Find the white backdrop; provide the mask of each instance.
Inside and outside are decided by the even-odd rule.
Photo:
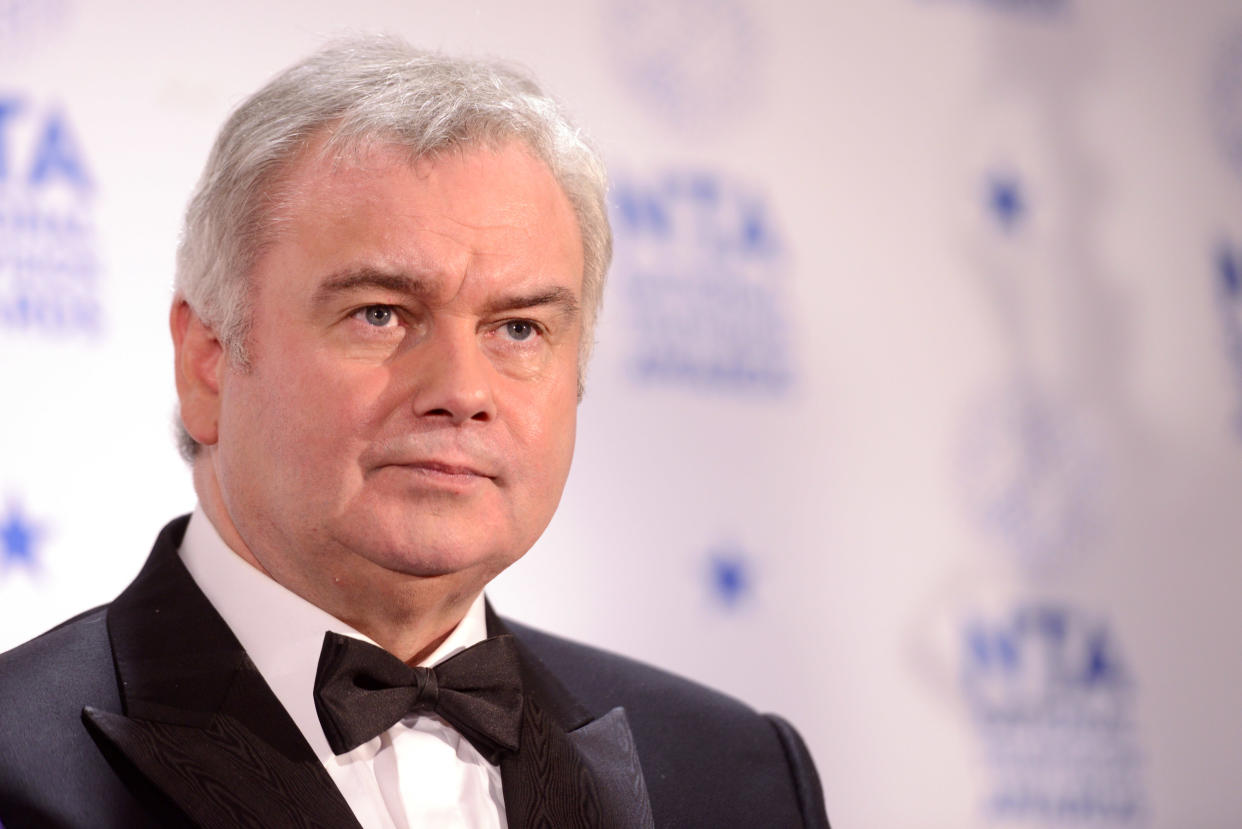
[[[755,0],[422,3],[405,1],[136,4],[77,0],[0,0],[0,648],[114,596],[135,573],[162,523],[194,505],[188,475],[171,445],[171,355],[165,323],[179,218],[218,125],[239,99],[333,33],[390,30],[426,47],[508,57],[531,67],[595,135],[611,164],[617,250],[569,486],[557,517],[537,547],[490,590],[501,612],[683,672],[792,719],[807,737],[824,781],[830,816],[838,827],[1105,826],[1230,827],[1242,824],[1241,606],[1242,470],[1242,8],[1229,0],[897,0],[765,3]]]

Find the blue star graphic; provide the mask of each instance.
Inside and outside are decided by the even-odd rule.
[[[988,188],[988,208],[1005,231],[1012,231],[1022,219],[1026,211],[1026,205],[1019,182],[1015,178],[1007,176],[997,176],[990,180]]]
[[[36,562],[36,549],[41,533],[38,527],[28,520],[16,504],[10,504],[8,512],[0,526],[0,556],[6,564],[20,564],[27,567],[33,567]]]
[[[1229,297],[1237,297],[1242,291],[1242,270],[1233,250],[1228,245],[1221,245],[1217,254],[1217,266],[1222,285]]]
[[[720,551],[712,555],[710,565],[711,587],[718,598],[727,606],[733,607],[750,592],[752,580],[748,563],[744,555],[736,551]]]

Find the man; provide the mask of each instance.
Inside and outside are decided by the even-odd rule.
[[[164,529],[143,572],[119,597],[0,657],[0,823],[20,826],[826,826],[819,783],[807,751],[789,724],[668,674],[501,620],[483,601],[483,586],[531,547],[552,516],[568,473],[582,379],[610,252],[602,164],[532,80],[505,68],[423,54],[393,39],[360,39],[331,46],[282,74],[240,107],[224,126],[187,214],[171,317],[180,411],[199,507]]]

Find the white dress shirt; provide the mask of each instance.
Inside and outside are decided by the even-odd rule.
[[[331,631],[371,642],[367,637],[284,587],[233,553],[199,506],[191,517],[179,554],[194,580],[226,622],[344,796],[362,826],[368,829],[413,829],[417,827],[504,827],[506,823],[500,772],[452,727],[433,715],[410,715],[376,738],[339,757],[332,753],[314,707],[313,688],[324,632]],[[421,665],[431,666],[487,637],[483,598],[480,593],[462,621]]]

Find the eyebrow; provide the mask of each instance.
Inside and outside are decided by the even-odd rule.
[[[572,318],[579,314],[579,302],[572,291],[565,287],[557,286],[525,294],[517,294],[501,296],[485,305],[485,310],[489,315],[524,309],[545,306],[559,306],[559,314]]]
[[[385,271],[367,267],[336,273],[329,277],[316,289],[313,299],[314,304],[321,304],[342,293],[346,293],[361,288],[378,288],[394,292],[407,294],[422,298],[428,297],[432,292],[429,286],[423,281],[405,274]]]
[[[328,277],[316,290],[313,299],[314,304],[323,304],[338,295],[362,288],[377,288],[416,297],[425,300],[435,292],[427,282],[403,273],[384,271],[369,266],[343,271]],[[564,286],[554,286],[529,293],[503,295],[486,303],[484,310],[488,315],[536,307],[559,306],[558,313],[570,318],[576,317],[581,309],[575,293]]]

